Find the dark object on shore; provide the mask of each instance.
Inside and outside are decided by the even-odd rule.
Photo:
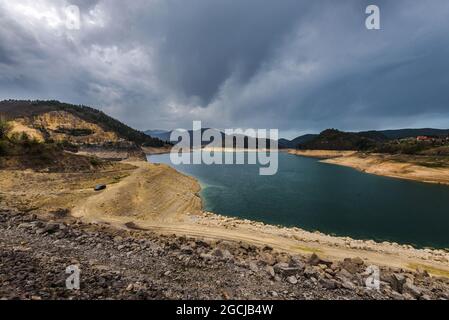
[[[125,226],[130,229],[142,231],[147,231],[150,229],[146,229],[139,226],[133,222],[129,222],[125,223]]]
[[[100,191],[106,189],[106,185],[102,184],[98,184],[100,185],[96,185],[94,189],[96,191]]]

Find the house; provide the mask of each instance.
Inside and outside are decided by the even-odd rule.
[[[428,136],[419,136],[415,139],[419,142],[422,141],[432,141],[433,138]]]

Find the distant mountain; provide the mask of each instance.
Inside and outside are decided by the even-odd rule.
[[[244,147],[247,148],[250,146],[259,146],[256,138],[246,136],[242,135],[232,135],[232,138],[221,131],[216,129],[208,128],[202,128],[201,131],[201,137],[206,130],[213,130],[215,133],[215,135],[220,135],[222,139],[223,143],[222,142],[222,147],[230,147],[235,146],[237,139],[243,139]],[[171,135],[173,131],[155,130],[148,130],[144,132],[152,137],[156,137],[164,141],[175,144],[179,141],[170,140]],[[190,145],[193,146],[193,133],[196,131],[190,130],[186,132],[188,132],[190,139]],[[214,141],[211,139],[207,141],[202,141],[201,144],[203,147],[209,144]],[[227,140],[234,141],[229,145],[226,144]],[[266,146],[268,148],[270,144],[267,138]]]
[[[318,136],[317,134],[307,134],[297,137],[292,140],[284,139],[279,139],[278,144],[279,142],[279,148],[296,148],[301,144],[306,143],[312,140]]]
[[[378,131],[390,139],[400,139],[412,137],[425,136],[448,136],[449,134],[449,129],[437,129],[427,128],[424,128],[420,129],[404,129],[392,130],[388,130]]]

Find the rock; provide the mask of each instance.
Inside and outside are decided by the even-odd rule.
[[[415,300],[415,299],[412,295],[408,293],[404,293],[403,295],[402,293],[402,297],[406,300]]]
[[[353,259],[349,258],[345,258],[341,263],[341,267],[345,269],[351,273],[354,274],[361,271],[361,269],[364,264],[363,260],[359,258],[355,258]]]
[[[399,293],[403,293],[403,287],[406,282],[406,279],[404,275],[400,274],[392,274],[390,277],[389,281],[388,281],[390,285],[393,290]]]
[[[291,284],[297,284],[298,281],[296,277],[294,276],[290,276],[285,280]]]
[[[348,280],[344,280],[346,281],[343,281],[341,285],[342,285],[342,287],[346,289],[353,290],[355,289],[355,285],[350,281]]]
[[[338,286],[336,281],[335,280],[321,279],[319,282],[323,287],[327,289],[332,290],[336,289]]]
[[[421,290],[416,286],[414,284],[412,280],[410,279],[406,279],[405,283],[403,284],[402,291],[403,293],[407,293],[411,295],[416,299],[420,298],[422,294]]]
[[[114,242],[119,242],[123,241],[123,238],[120,236],[115,236],[113,239]]]
[[[332,262],[328,260],[320,258],[314,252],[310,258],[309,257],[308,263],[313,266],[319,265],[320,264],[325,265],[329,267],[332,265]]]
[[[252,261],[252,262],[249,263],[249,266],[250,270],[254,272],[254,273],[258,273],[259,271],[259,269],[256,263]]]
[[[181,247],[181,253],[190,255],[193,254],[193,249],[189,246],[185,246],[187,245]]]
[[[351,280],[353,278],[353,274],[352,274],[348,271],[345,269],[341,269],[336,275],[337,278],[343,281],[346,280]]]
[[[265,252],[260,255],[260,261],[261,261],[266,264],[272,266],[276,263],[276,260],[271,253],[267,252]]]
[[[310,278],[315,277],[319,275],[312,267],[308,266],[307,266],[304,271],[304,275],[308,278]]]
[[[281,263],[277,263],[274,267],[274,271],[279,274],[285,277],[295,275],[301,272],[303,269],[302,267],[298,266],[293,267],[286,263],[282,262]]]
[[[22,223],[18,225],[18,228],[28,229],[33,228],[33,224],[31,223]]]
[[[104,190],[108,187],[104,184],[99,184],[95,186],[94,189],[95,191],[99,191]]]
[[[215,249],[211,252],[211,255],[217,257],[221,258],[225,255],[223,255],[223,251],[221,249],[217,248]]]
[[[203,260],[212,260],[214,258],[211,254],[201,253],[200,256]]]
[[[48,233],[50,234],[54,233],[59,230],[59,224],[53,223],[49,223],[44,227],[43,231],[44,233]]]
[[[268,266],[265,267],[265,269],[270,276],[274,278],[276,274],[275,275],[275,271],[273,267],[268,265]]]
[[[234,257],[230,252],[229,250],[226,249],[222,250],[223,256],[223,258],[224,258],[228,260],[230,260],[234,258]]]

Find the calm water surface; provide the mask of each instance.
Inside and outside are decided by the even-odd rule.
[[[148,156],[151,162],[168,164],[180,171],[196,178],[200,181],[202,188],[201,194],[206,210],[220,214],[287,226],[296,226],[310,231],[317,230],[325,233],[362,239],[388,240],[422,247],[427,246],[443,248],[449,248],[449,187],[402,180],[365,174],[349,168],[322,163],[315,159],[296,156],[285,153],[279,153],[279,172],[273,176],[260,176],[258,165],[172,165],[169,154]]]

